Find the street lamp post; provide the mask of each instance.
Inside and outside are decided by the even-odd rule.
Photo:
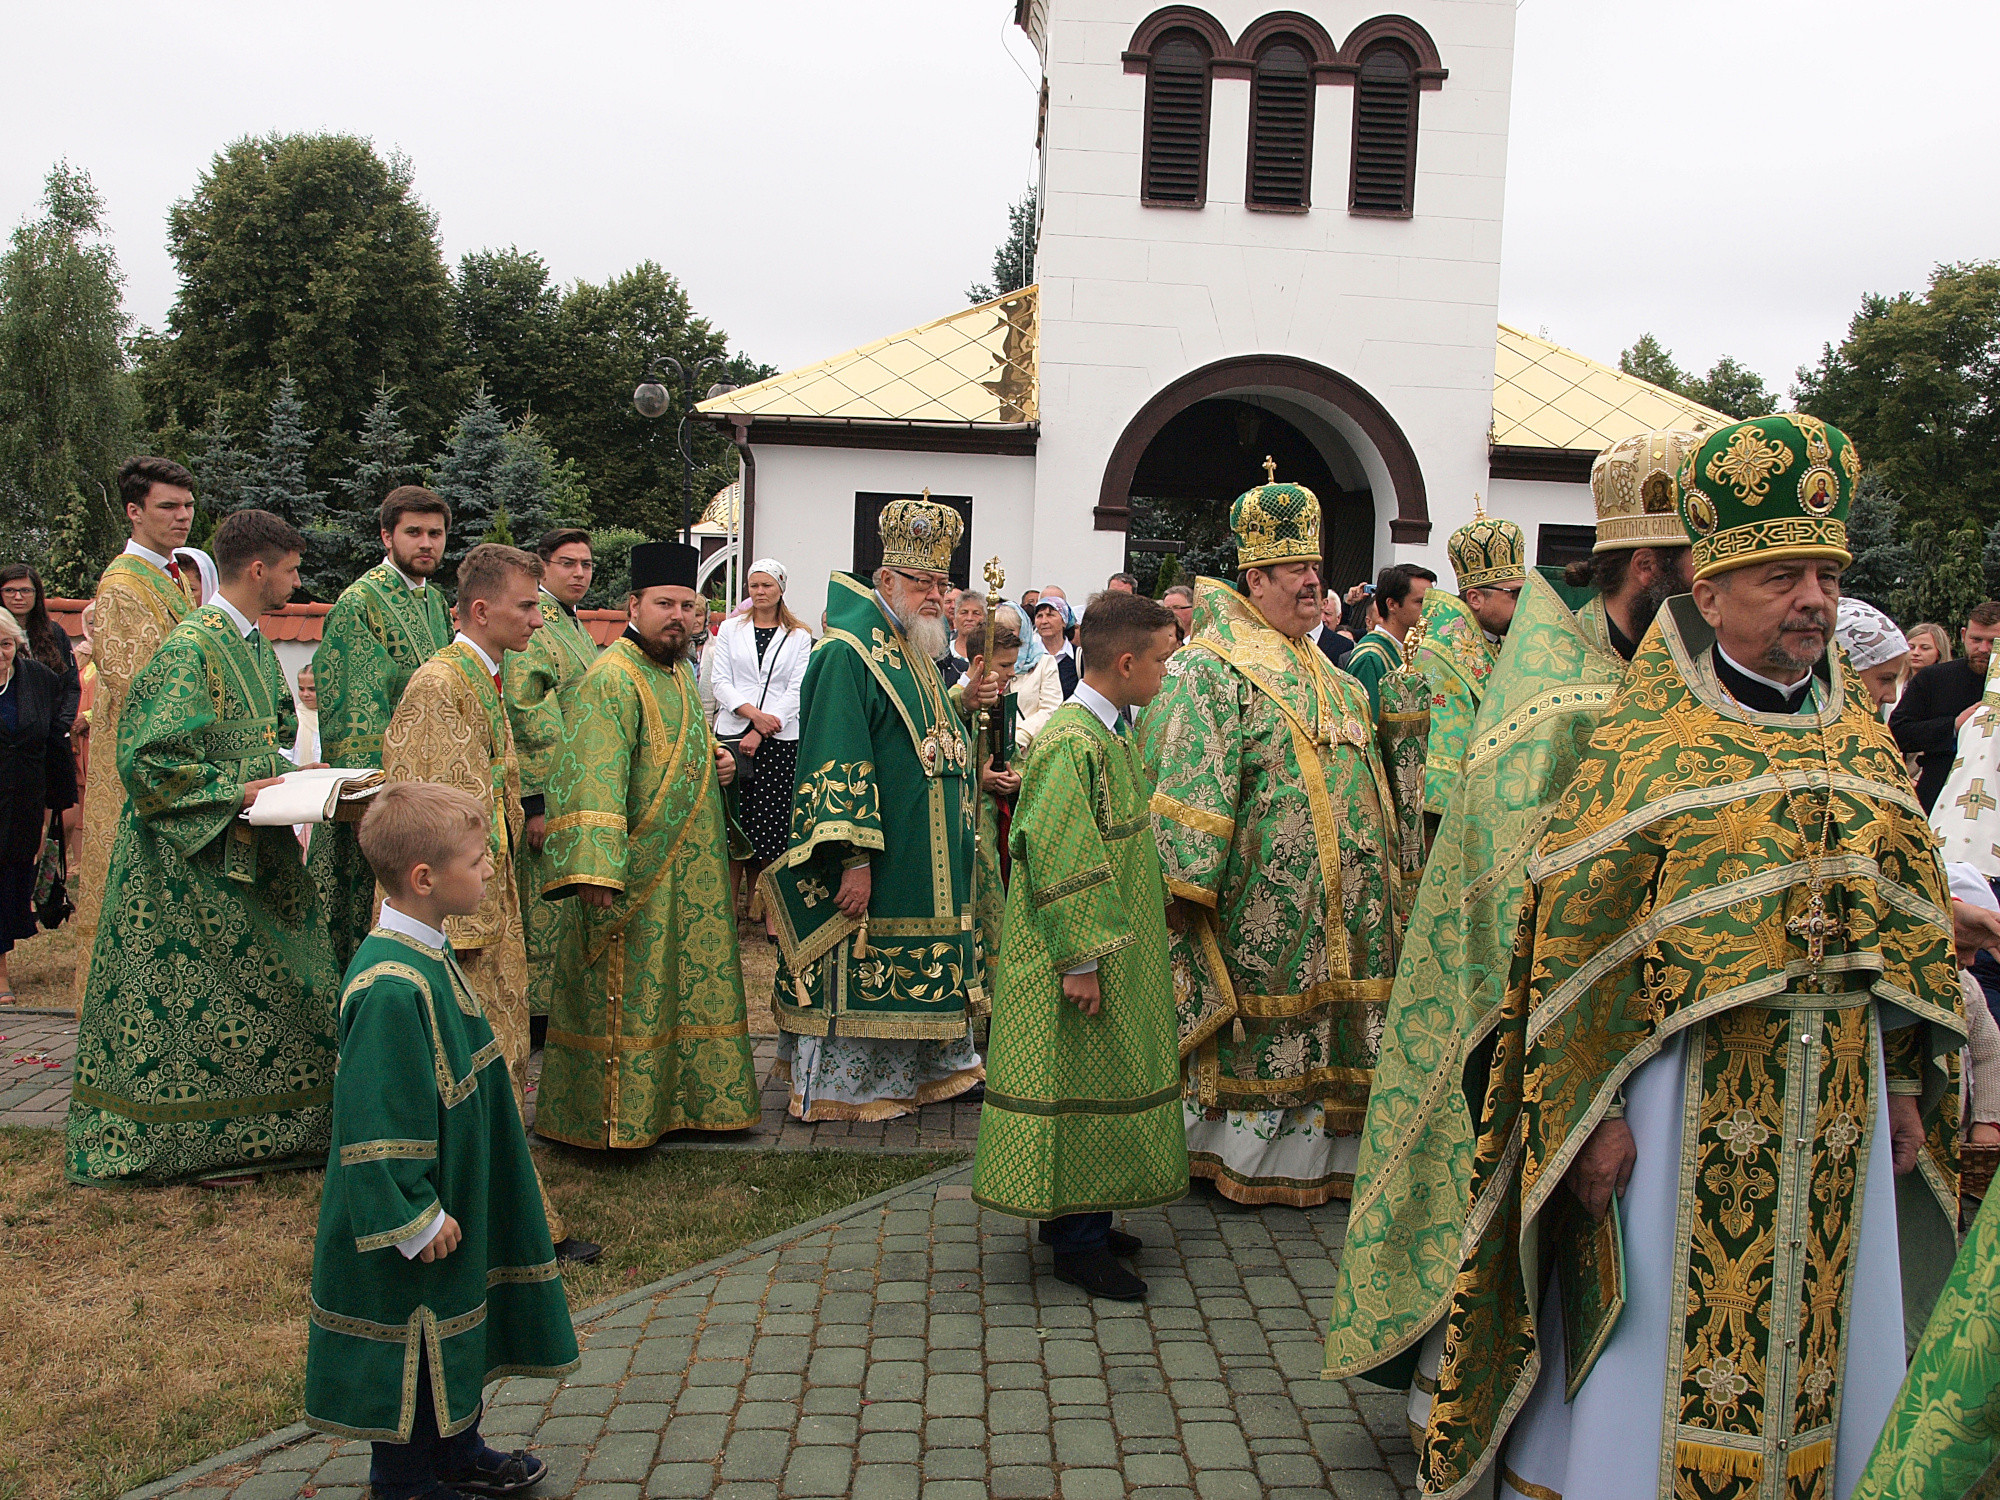
[[[725,362],[721,356],[707,356],[687,364],[670,355],[656,361],[633,392],[632,403],[640,415],[653,420],[663,416],[671,407],[671,395],[661,376],[662,369],[683,388],[684,408],[677,436],[683,471],[680,523],[681,539],[684,544],[691,543],[693,456],[691,450],[689,424],[696,402],[696,386],[703,372]]]

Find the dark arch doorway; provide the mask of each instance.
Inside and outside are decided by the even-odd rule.
[[[1130,506],[1128,565],[1148,591],[1154,590],[1165,554],[1146,549],[1147,541],[1179,541],[1178,571],[1184,578],[1199,574],[1226,576],[1235,571],[1235,546],[1228,522],[1234,497],[1266,479],[1265,458],[1273,460],[1279,479],[1302,484],[1319,498],[1322,508],[1324,575],[1328,587],[1342,589],[1371,575],[1375,526],[1374,503],[1361,467],[1336,432],[1279,402],[1232,396],[1203,399],[1175,414],[1142,452],[1131,481]]]
[[[1323,471],[1332,480],[1327,490],[1311,484],[1327,508],[1327,555],[1338,562],[1343,586],[1368,575],[1384,540],[1418,545],[1429,541],[1431,525],[1422,470],[1408,440],[1386,408],[1359,384],[1321,365],[1289,355],[1246,355],[1219,361],[1176,379],[1147,402],[1130,420],[1108,458],[1094,515],[1096,530],[1133,530],[1134,540],[1150,540],[1146,526],[1157,524],[1151,502],[1206,495],[1226,530],[1228,501],[1262,477],[1261,462],[1267,451],[1280,462],[1281,478],[1292,471],[1275,446],[1290,433],[1300,474]],[[1251,467],[1244,472],[1235,465],[1242,408],[1254,409],[1274,445],[1247,455]],[[1369,506],[1364,530],[1360,501]],[[1168,432],[1185,414],[1186,424]]]

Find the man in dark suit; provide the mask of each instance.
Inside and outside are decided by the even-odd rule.
[[[2000,633],[2000,601],[1987,601],[1974,608],[1961,635],[1965,655],[1921,669],[1910,678],[1888,724],[1900,749],[1918,756],[1917,794],[1927,815],[1945,785],[1957,750],[1957,732],[1981,700],[1992,652]]]
[[[1330,591],[1322,597],[1321,612],[1321,623],[1308,633],[1308,638],[1312,639],[1333,666],[1342,666],[1355,641],[1341,632],[1345,607],[1343,596]]]

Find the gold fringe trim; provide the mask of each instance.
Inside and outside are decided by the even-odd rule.
[[[1793,1479],[1816,1472],[1831,1463],[1834,1455],[1834,1444],[1831,1437],[1825,1437],[1795,1449],[1791,1452],[1787,1465],[1787,1477]]]
[[[1690,1469],[1708,1478],[1760,1480],[1763,1473],[1763,1455],[1759,1451],[1683,1439],[1676,1441],[1675,1464],[1678,1469]]]
[[[1502,1465],[1502,1474],[1504,1482],[1529,1500],[1563,1500],[1562,1493],[1546,1486],[1537,1485],[1523,1479],[1510,1468]]]
[[[1249,1183],[1234,1175],[1217,1160],[1193,1154],[1190,1158],[1190,1177],[1210,1180],[1221,1195],[1233,1202],[1250,1206],[1275,1204],[1302,1209],[1320,1206],[1334,1199],[1350,1200],[1353,1190],[1352,1174],[1340,1173],[1311,1186],[1286,1186],[1273,1183]]]

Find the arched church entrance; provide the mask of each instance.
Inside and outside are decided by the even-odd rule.
[[[1354,383],[1320,366],[1290,357],[1256,356],[1223,361],[1182,377],[1149,401],[1127,425],[1108,462],[1095,517],[1098,529],[1126,530],[1128,567],[1149,587],[1176,542],[1179,572],[1226,575],[1234,569],[1234,547],[1228,524],[1229,502],[1265,477],[1264,460],[1274,460],[1279,478],[1303,483],[1322,500],[1326,584],[1339,590],[1372,576],[1387,541],[1427,541],[1430,526],[1420,467],[1401,430],[1380,404]]]

